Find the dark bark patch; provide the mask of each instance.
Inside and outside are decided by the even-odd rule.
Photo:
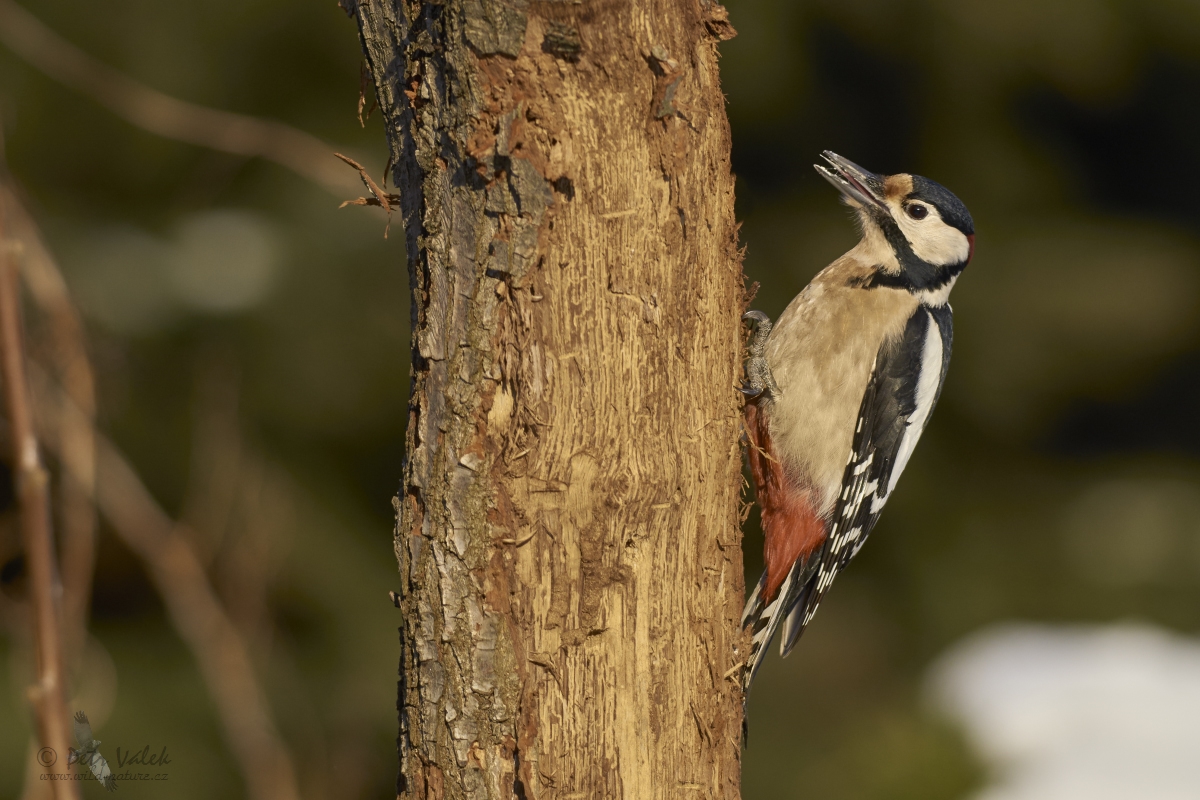
[[[539,219],[546,209],[554,203],[553,194],[546,180],[531,162],[522,158],[511,159],[510,182],[512,192],[516,200],[519,212]]]
[[[541,49],[557,58],[573,63],[577,62],[582,50],[582,44],[578,30],[573,26],[550,20],[542,42]]]
[[[655,113],[656,119],[662,119],[676,115],[680,112],[675,106],[675,96],[683,75],[677,75],[664,85],[662,91],[662,96],[658,103]]]
[[[683,75],[682,67],[668,52],[662,45],[657,44],[652,47],[647,62],[656,77],[653,104],[655,119],[663,119],[680,114],[675,104],[677,94]]]
[[[561,176],[552,183],[554,190],[565,197],[569,201],[573,200],[575,196],[575,192],[573,182],[566,176]]]
[[[463,7],[465,19],[464,33],[468,42],[481,55],[501,54],[513,57],[519,55],[524,41],[527,19],[524,12],[499,0],[465,0]]]

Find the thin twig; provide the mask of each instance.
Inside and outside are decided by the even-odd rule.
[[[62,386],[82,415],[72,415],[54,433],[61,438],[56,448],[71,465],[61,485],[61,546],[63,595],[62,621],[65,664],[74,664],[82,651],[85,639],[95,557],[96,515],[93,501],[95,456],[92,430],[95,410],[94,377],[87,354],[82,321],[72,302],[63,276],[45,245],[35,224],[24,208],[6,170],[0,165],[0,210],[7,222],[9,238],[20,248],[21,273],[32,300],[49,323],[50,355]]]
[[[354,188],[353,179],[333,161],[332,148],[316,137],[281,122],[209,108],[178,99],[142,84],[87,54],[56,33],[13,0],[0,0],[0,40],[13,52],[52,79],[84,93],[130,123],[164,137],[228,153],[270,160],[321,186],[340,198]]]
[[[297,800],[299,796],[293,761],[272,718],[267,699],[256,676],[247,645],[220,602],[186,535],[158,504],[118,448],[96,430],[97,476],[95,502],[120,539],[141,559],[165,605],[173,625],[191,651],[207,687],[216,704],[227,742],[241,767],[249,796],[255,800]],[[33,372],[41,397],[55,393],[47,376]],[[59,397],[59,405],[78,415],[66,397]]]
[[[364,185],[368,190],[371,196],[346,200],[339,205],[339,209],[349,206],[375,206],[382,207],[388,216],[388,221],[383,237],[387,239],[390,228],[390,220],[393,207],[398,207],[401,199],[400,195],[388,193],[373,180],[362,165],[353,159],[341,153],[335,153],[336,157],[357,170]],[[385,168],[382,180],[383,186],[386,187],[388,170],[392,167],[390,158]]]
[[[339,152],[334,154],[339,159],[357,171],[363,184],[368,190],[372,196],[367,198],[362,197],[344,201],[338,208],[342,208],[351,205],[371,205],[380,206],[390,215],[393,205],[399,204],[400,196],[395,194],[389,194],[376,183],[359,162]],[[384,185],[386,185],[386,169],[383,178]]]
[[[49,513],[48,475],[41,461],[30,408],[21,335],[18,267],[14,257],[12,241],[5,237],[7,226],[0,217],[0,353],[13,449],[13,463],[19,502],[19,517],[25,552],[33,615],[37,681],[28,690],[37,714],[40,747],[53,749],[60,770],[66,767],[66,758],[70,744],[66,681],[55,596],[56,568]],[[69,780],[54,780],[54,796],[60,800],[79,799],[78,784]]]

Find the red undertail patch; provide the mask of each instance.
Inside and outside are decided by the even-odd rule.
[[[798,487],[789,479],[783,466],[776,456],[770,437],[766,415],[756,402],[746,405],[746,424],[749,440],[749,465],[756,488],[756,498],[760,506],[762,526],[765,540],[764,557],[767,575],[764,602],[772,600],[796,560],[803,555],[807,555],[821,545],[826,536],[826,526],[813,507],[810,491]]]

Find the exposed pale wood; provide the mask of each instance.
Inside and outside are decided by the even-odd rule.
[[[406,233],[413,294],[414,382],[396,544],[402,575],[401,796],[413,798],[738,798],[741,695],[730,675],[742,657],[737,622],[743,596],[739,519],[741,476],[738,397],[743,289],[729,166],[729,133],[717,73],[717,39],[731,35],[722,6],[698,1],[507,3],[491,0],[434,3],[364,0],[347,9],[357,17],[387,131]]]

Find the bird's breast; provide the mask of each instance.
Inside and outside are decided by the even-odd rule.
[[[765,354],[781,394],[773,398],[768,411],[771,438],[795,482],[812,487],[820,499],[820,513],[827,516],[835,503],[851,447],[860,406],[880,347],[900,336],[919,301],[909,292],[888,287],[856,288],[835,271],[836,261],[793,300],[774,326]]]

